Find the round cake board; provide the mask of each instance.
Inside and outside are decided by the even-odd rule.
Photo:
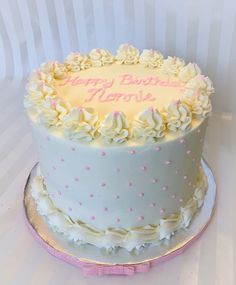
[[[202,167],[207,177],[209,186],[203,206],[193,219],[190,226],[187,230],[180,230],[173,235],[170,241],[161,241],[158,246],[149,246],[143,249],[140,253],[130,252],[124,249],[120,249],[112,252],[108,252],[104,249],[100,249],[94,246],[88,244],[84,245],[76,246],[65,239],[61,234],[53,232],[49,227],[46,221],[42,216],[38,214],[34,200],[31,195],[30,187],[32,180],[36,174],[37,165],[34,166],[30,173],[26,183],[24,194],[24,205],[26,221],[29,230],[35,239],[52,255],[68,263],[80,268],[85,276],[96,275],[132,275],[138,272],[148,272],[150,268],[162,262],[170,259],[180,254],[188,248],[195,240],[199,238],[209,224],[214,212],[216,197],[216,186],[213,174],[210,168],[204,159],[202,159]]]

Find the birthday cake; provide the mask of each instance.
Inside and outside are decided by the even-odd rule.
[[[122,44],[115,55],[104,49],[93,49],[88,54],[70,53],[63,64],[55,61],[42,64],[40,68],[34,71],[29,77],[24,104],[31,123],[34,137],[38,147],[39,157],[39,165],[31,186],[31,193],[37,207],[38,213],[44,217],[52,231],[60,233],[73,245],[89,244],[110,250],[122,247],[130,251],[153,245],[157,246],[164,240],[169,239],[178,231],[189,227],[194,216],[201,209],[208,186],[206,177],[201,165],[201,158],[208,117],[212,110],[210,96],[214,91],[210,79],[201,74],[200,68],[194,63],[185,63],[183,59],[172,57],[165,58],[159,51],[145,49],[141,52],[131,45]]]

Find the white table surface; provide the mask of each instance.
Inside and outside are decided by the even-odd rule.
[[[214,113],[210,121],[207,133],[204,154],[214,173],[217,185],[217,205],[215,214],[211,223],[201,238],[197,241],[183,254],[153,268],[146,274],[137,274],[131,277],[117,276],[93,277],[84,277],[79,269],[65,263],[48,254],[32,237],[26,228],[22,203],[23,191],[27,177],[32,167],[37,160],[37,156],[31,134],[30,128],[22,106],[22,96],[18,96],[24,92],[24,82],[10,81],[5,81],[0,84],[1,95],[0,100],[1,111],[0,116],[0,284],[4,285],[53,284],[57,285],[66,284],[122,284],[169,284],[182,285],[189,284],[193,285],[198,284],[215,284],[230,285],[236,284],[235,274],[236,206],[236,190],[234,185],[236,148],[235,117],[230,113]]]

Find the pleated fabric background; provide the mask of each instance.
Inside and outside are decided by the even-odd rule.
[[[22,102],[26,77],[30,71],[45,61],[55,59],[62,61],[70,51],[79,51],[86,52],[95,47],[106,48],[114,52],[121,43],[128,42],[139,48],[154,48],[166,55],[176,55],[182,57],[187,61],[196,61],[206,75],[212,79],[216,90],[213,100],[215,114],[210,123],[205,150],[205,154],[213,167],[217,180],[219,191],[218,198],[221,202],[209,231],[204,236],[191,250],[167,264],[163,264],[148,274],[135,276],[130,279],[124,278],[113,279],[105,278],[96,280],[96,284],[120,284],[121,280],[126,284],[149,282],[149,284],[191,284],[236,284],[234,271],[235,267],[235,224],[234,219],[236,211],[233,202],[236,197],[233,190],[233,158],[236,152],[232,142],[235,138],[234,119],[236,104],[236,68],[236,2],[232,0],[64,0],[0,0],[0,150],[0,284],[66,284],[94,284],[94,279],[84,279],[77,269],[64,264],[49,256],[33,241],[24,226],[21,199],[25,181],[30,170],[37,158],[27,119],[23,111]]]

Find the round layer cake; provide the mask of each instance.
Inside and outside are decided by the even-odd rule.
[[[158,245],[162,239],[169,239],[177,230],[188,227],[194,215],[202,205],[207,188],[206,177],[201,168],[201,156],[208,117],[211,112],[210,96],[214,90],[208,77],[203,76],[199,67],[192,63],[185,64],[182,59],[174,57],[165,58],[156,50],[145,50],[141,53],[131,45],[125,44],[120,46],[115,56],[103,49],[94,49],[87,55],[72,53],[67,57],[64,63],[52,62],[45,63],[30,76],[25,99],[25,105],[32,124],[32,128],[39,152],[39,161],[38,174],[32,183],[32,191],[39,213],[44,216],[53,230],[64,234],[66,238],[76,244],[87,243],[108,249],[123,247],[129,250],[138,249],[148,244]]]

